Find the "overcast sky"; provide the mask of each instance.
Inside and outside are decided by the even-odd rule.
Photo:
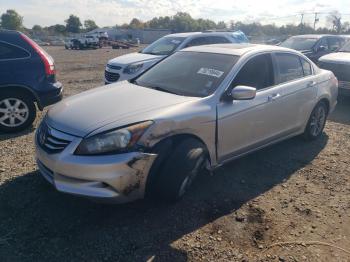
[[[8,9],[14,9],[24,17],[24,26],[31,27],[35,24],[46,26],[56,24],[63,24],[65,19],[71,14],[79,16],[81,20],[92,19],[100,26],[110,26],[123,23],[128,22],[134,17],[138,18],[144,21],[148,20],[156,16],[174,15],[178,11],[188,12],[195,18],[206,18],[218,21],[229,21],[231,20],[249,22],[256,21],[264,23],[271,23],[282,24],[293,22],[295,23],[300,22],[300,16],[296,15],[302,12],[326,12],[337,10],[345,14],[350,14],[350,7],[349,0],[241,0],[153,0],[149,1],[145,0],[0,0],[0,13],[4,12]],[[313,19],[313,15],[306,15],[305,22],[312,23]],[[350,15],[344,15],[342,20],[350,20]]]

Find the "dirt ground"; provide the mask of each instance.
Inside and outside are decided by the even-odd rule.
[[[35,163],[33,142],[34,132],[42,116],[40,112],[33,128],[16,135],[0,135],[0,261],[193,261],[350,261],[350,99],[341,99],[336,110],[329,120],[322,137],[317,141],[306,143],[297,137],[270,147],[233,162],[217,170],[213,176],[203,176],[196,183],[193,190],[182,201],[172,205],[166,205],[145,200],[123,205],[103,205],[56,192],[38,173]],[[58,69],[58,79],[64,83],[66,97],[103,84],[104,67],[108,59],[132,51],[106,49],[83,51],[65,50],[61,47],[48,47],[48,51],[55,59]]]

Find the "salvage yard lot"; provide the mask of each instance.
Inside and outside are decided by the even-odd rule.
[[[235,161],[218,169],[213,176],[203,176],[196,183],[193,190],[180,202],[173,205],[144,201],[122,205],[103,205],[56,192],[37,172],[34,157],[33,135],[42,114],[34,124],[33,128],[15,135],[0,135],[0,261],[193,261],[350,261],[350,99],[341,99],[336,111],[328,122],[323,135],[319,140],[307,144],[301,138],[294,138],[270,147]],[[58,70],[58,79],[64,83],[66,97],[103,84],[104,67],[108,59],[136,50],[118,50],[106,49],[78,51],[66,50],[61,47],[47,47],[48,52],[54,57]],[[274,245],[281,242],[289,242],[279,245]]]

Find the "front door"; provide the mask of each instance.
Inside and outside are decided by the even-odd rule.
[[[255,87],[257,90],[257,94],[255,98],[251,100],[244,100],[222,101],[217,105],[218,117],[218,159],[219,163],[226,160],[244,153],[256,147],[263,145],[269,141],[278,137],[281,132],[281,126],[280,122],[282,117],[281,110],[282,105],[281,100],[281,87],[275,85],[275,75],[273,67],[271,54],[261,54],[250,59],[242,68],[232,82],[230,88],[232,89],[239,85]]]

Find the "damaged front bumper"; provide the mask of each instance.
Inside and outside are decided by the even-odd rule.
[[[55,187],[58,191],[85,197],[92,198],[108,202],[123,203],[139,199],[144,197],[147,178],[150,169],[157,155],[140,152],[133,152],[113,155],[95,156],[78,156],[73,154],[75,148],[82,140],[78,138],[71,142],[69,146],[59,153],[55,154],[48,153],[41,148],[36,140],[36,157],[39,170],[43,177]]]

